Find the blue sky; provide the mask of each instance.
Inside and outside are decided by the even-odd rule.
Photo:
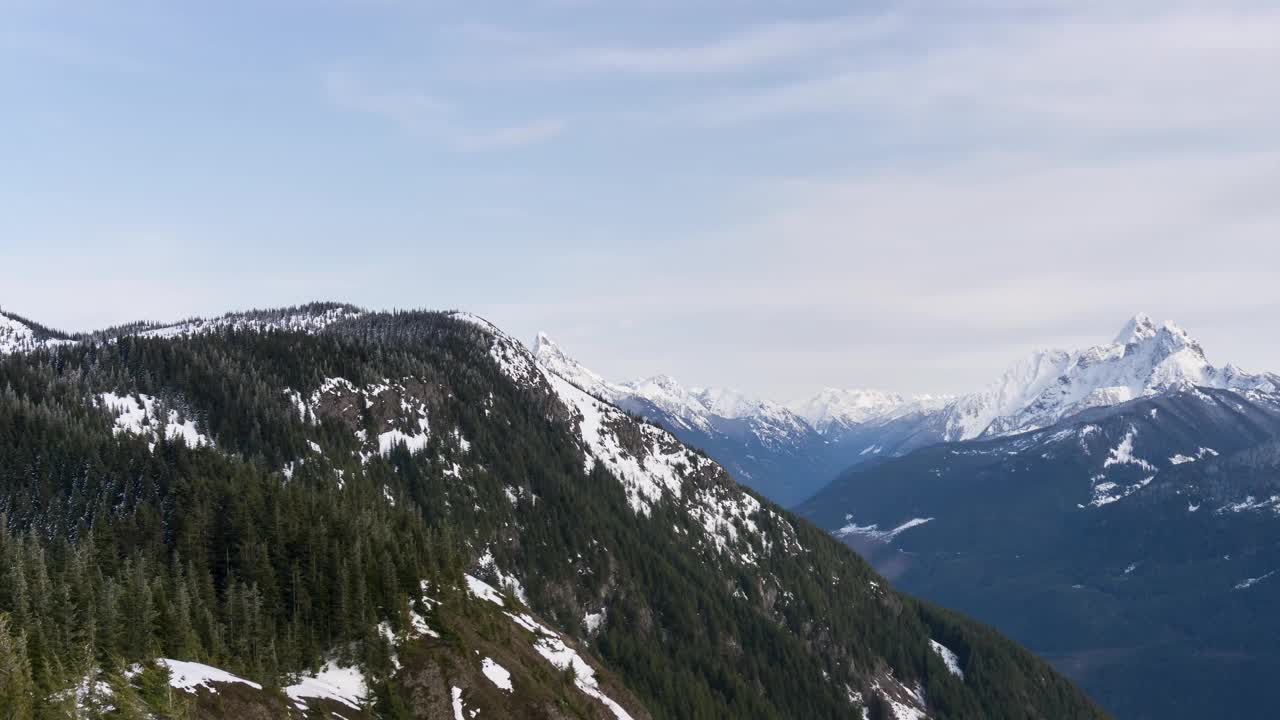
[[[600,372],[617,379],[666,371],[691,384],[726,384],[784,400],[826,385],[951,392],[973,389],[1032,346],[1104,342],[1138,309],[1179,321],[1204,343],[1212,360],[1280,371],[1280,342],[1269,329],[1280,305],[1280,90],[1280,9],[1263,2],[968,0],[893,3],[546,0],[452,3],[399,0],[315,0],[203,3],[0,0],[0,304],[68,330],[328,298],[374,307],[459,307],[479,312],[523,338],[543,329]]]

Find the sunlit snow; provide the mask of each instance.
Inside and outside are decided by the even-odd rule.
[[[508,692],[513,690],[510,672],[490,658],[487,657],[482,660],[482,673],[497,687]]]

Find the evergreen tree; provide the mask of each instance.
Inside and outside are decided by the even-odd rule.
[[[35,697],[31,673],[31,666],[27,654],[25,633],[13,627],[7,614],[0,614],[0,720],[30,720],[34,717]]]

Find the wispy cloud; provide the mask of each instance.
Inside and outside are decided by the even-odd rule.
[[[560,134],[565,128],[564,120],[550,119],[517,126],[505,127],[485,132],[472,132],[458,137],[455,141],[458,147],[468,150],[487,150],[535,144],[548,140]]]
[[[680,117],[711,125],[736,124],[786,116],[846,113],[934,130],[981,128],[988,131],[1063,129],[1080,132],[1240,127],[1271,128],[1280,116],[1280,93],[1274,92],[1271,71],[1280,64],[1280,12],[1273,10],[1215,12],[1211,10],[1126,17],[1069,15],[1052,22],[1014,18],[984,25],[964,23],[933,28],[912,24],[908,31],[927,41],[927,52],[839,62],[840,69],[750,88],[725,91],[686,107]]]
[[[0,29],[0,53],[11,53],[25,58],[29,61],[45,62],[83,69],[121,73],[136,73],[147,69],[146,64],[127,54],[108,49],[66,33],[26,28],[12,28]]]
[[[575,73],[600,73],[666,76],[699,76],[737,73],[761,67],[819,56],[885,36],[900,23],[896,16],[852,16],[806,21],[777,21],[753,26],[699,43],[649,46],[637,45],[597,46],[553,52],[535,62],[541,68]]]
[[[400,88],[380,89],[372,85],[362,74],[343,69],[329,71],[325,77],[325,88],[329,98],[335,105],[346,110],[369,114],[398,125],[404,131],[460,151],[483,151],[517,147],[545,142],[559,135],[565,129],[565,122],[559,118],[540,119],[531,122],[486,129],[464,125],[461,120],[462,111],[456,103],[418,90]]]

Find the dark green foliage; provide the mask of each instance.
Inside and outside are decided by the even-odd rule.
[[[620,484],[598,465],[588,473],[562,407],[542,388],[517,386],[489,358],[489,338],[479,327],[440,314],[403,313],[343,321],[321,334],[226,332],[169,340],[127,336],[0,360],[0,611],[12,616],[9,645],[26,652],[36,707],[96,668],[118,668],[160,656],[199,660],[272,685],[338,651],[360,660],[372,674],[375,706],[389,718],[408,712],[376,624],[402,628],[425,579],[442,600],[461,590],[461,574],[488,550],[502,568],[524,578],[530,606],[565,631],[581,634],[583,613],[607,607],[608,619],[592,647],[658,718],[843,718],[855,714],[848,693],[889,672],[908,686],[919,681],[942,717],[1098,717],[1097,710],[1041,662],[984,627],[891,592],[860,558],[819,530],[782,513],[796,528],[802,553],[760,553],[759,565],[745,568],[689,544],[699,525],[680,509],[659,503],[648,517],[633,512]],[[373,405],[302,419],[288,392],[309,396],[329,377],[361,385],[404,379],[430,407],[431,433],[425,449],[411,454],[403,445],[382,456],[356,436],[371,438],[389,422]],[[93,399],[102,392],[146,394],[196,424],[217,446],[190,448],[180,441],[112,433],[112,417]],[[963,684],[951,676],[927,647],[933,635],[969,659]],[[477,614],[466,631],[500,644],[510,627]],[[122,690],[157,708],[161,679],[146,675]],[[461,629],[432,617],[443,644],[459,641]],[[779,537],[774,516],[755,517],[767,537]]]

